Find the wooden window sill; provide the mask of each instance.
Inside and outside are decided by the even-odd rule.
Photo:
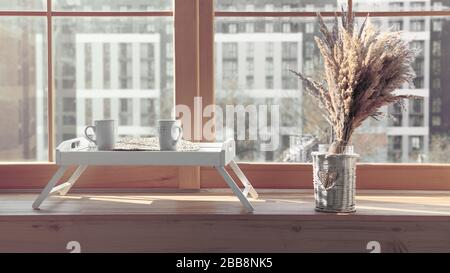
[[[359,164],[357,168],[357,189],[430,190],[450,190],[450,165],[440,164]],[[88,168],[75,187],[80,188],[178,188],[186,178],[178,167],[127,166],[121,167],[94,166]],[[312,164],[256,163],[238,163],[256,188],[303,189],[312,188]],[[9,163],[0,165],[0,189],[42,189],[56,170],[56,165],[52,163]],[[214,169],[201,167],[200,172],[200,185],[195,188],[226,188],[225,182],[217,175]],[[68,178],[69,172],[64,177]]]

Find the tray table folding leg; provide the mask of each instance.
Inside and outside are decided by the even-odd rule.
[[[80,165],[71,176],[68,181],[61,184],[57,186],[55,186],[58,181],[62,177],[68,166],[60,166],[58,170],[51,179],[48,183],[44,189],[35,201],[32,206],[34,209],[38,209],[42,202],[49,196],[58,193],[61,195],[66,195],[71,188],[86,169],[88,167],[85,165]]]
[[[248,212],[253,212],[254,208],[247,198],[246,194],[244,194],[247,188],[245,184],[244,184],[245,190],[244,188],[244,192],[239,188],[233,179],[226,170],[223,166],[216,166],[215,168],[217,169],[219,173],[224,179],[227,183],[233,192],[238,198]],[[241,179],[241,176],[240,178],[238,174],[239,179]],[[240,181],[244,183],[244,182],[242,180]]]
[[[241,170],[237,164],[233,159],[229,164],[232,169],[239,179],[244,186],[245,188],[243,192],[243,193],[246,197],[249,193],[251,197],[256,199],[258,198],[258,194],[249,181],[245,175]]]

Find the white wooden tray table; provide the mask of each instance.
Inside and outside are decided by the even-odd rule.
[[[199,143],[200,149],[195,151],[98,151],[86,138],[82,137],[62,142],[56,149],[56,163],[59,167],[57,171],[34,202],[32,206],[36,210],[48,196],[55,194],[66,195],[88,166],[112,165],[145,165],[176,166],[207,166],[214,167],[220,174],[248,212],[253,212],[254,208],[248,199],[248,194],[253,198],[258,198],[258,194],[234,160],[235,156],[235,144],[234,140],[228,140],[222,143]],[[78,166],[67,182],[56,185],[70,164]],[[229,165],[242,184],[244,188],[242,191],[224,167]]]

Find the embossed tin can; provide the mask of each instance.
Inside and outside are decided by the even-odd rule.
[[[324,146],[321,145],[318,152],[312,152],[313,164],[313,174],[314,192],[316,211],[327,212],[355,212],[356,175],[356,162],[360,155],[353,153],[353,146],[348,146],[343,154],[328,154]]]

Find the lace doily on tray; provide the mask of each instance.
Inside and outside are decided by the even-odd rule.
[[[113,150],[120,151],[158,151],[160,150],[158,137],[148,137],[144,138],[136,137],[126,137],[118,139],[115,145],[115,149]],[[184,140],[180,140],[177,145],[177,151],[194,151],[199,150],[199,144]]]

